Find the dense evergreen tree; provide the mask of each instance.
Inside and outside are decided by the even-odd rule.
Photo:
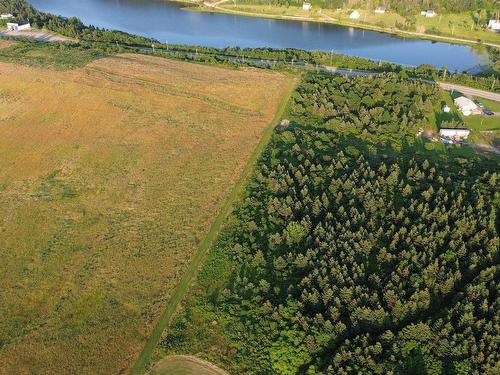
[[[417,83],[400,81],[394,77],[348,79],[312,75],[298,88],[289,108],[292,124],[276,131],[248,188],[247,196],[235,212],[231,225],[221,237],[200,277],[200,288],[163,342],[164,347],[171,350],[204,352],[211,358],[223,363],[234,373],[276,374],[495,374],[500,370],[498,277],[499,245],[499,161],[479,157],[450,159],[415,155],[412,146],[403,142],[400,154],[376,140],[390,129],[401,137],[413,132],[426,117],[428,100],[433,98],[435,88]],[[209,318],[221,322],[220,339],[206,338]],[[231,349],[221,354],[213,349],[218,341]],[[214,268],[225,260],[228,264],[223,272],[215,272]],[[351,128],[360,132],[345,132]]]

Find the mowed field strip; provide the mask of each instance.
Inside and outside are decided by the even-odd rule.
[[[175,355],[166,357],[157,363],[146,375],[228,375],[228,373],[208,362],[192,356],[180,355]]]
[[[291,81],[284,75],[256,70],[232,70],[136,55],[121,55],[96,61],[81,69],[61,72],[0,62],[0,302],[0,374],[125,374],[135,361],[194,254],[272,120]]]

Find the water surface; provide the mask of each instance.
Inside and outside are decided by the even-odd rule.
[[[29,0],[37,9],[68,17],[77,15],[84,23],[103,28],[119,30],[156,39],[162,42],[219,47],[235,46],[248,47],[298,48],[308,50],[333,51],[346,54],[407,65],[431,64],[437,67],[445,66],[452,70],[463,71],[487,62],[487,55],[476,51],[469,46],[404,38],[382,33],[340,26],[310,22],[278,20],[230,15],[217,13],[197,12],[183,10],[181,4],[157,0]]]

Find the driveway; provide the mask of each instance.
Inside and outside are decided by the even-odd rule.
[[[38,30],[34,29],[35,30],[23,31],[0,31],[0,36],[4,36],[18,38],[26,38],[33,39],[39,41],[46,42],[50,42],[71,43],[76,41],[66,37],[53,34],[42,30]]]

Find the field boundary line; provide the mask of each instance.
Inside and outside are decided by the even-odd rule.
[[[206,235],[201,242],[190,264],[175,289],[158,322],[149,337],[142,351],[129,372],[130,375],[142,375],[145,371],[152,354],[162,336],[163,332],[167,329],[171,319],[175,312],[178,305],[182,300],[188,289],[191,281],[195,277],[206,254],[218,236],[226,219],[231,214],[234,204],[243,193],[249,179],[262,152],[271,139],[274,129],[285,110],[287,104],[295,88],[299,81],[300,76],[294,76],[291,79],[285,92],[275,115],[271,122],[265,129],[259,142],[254,150],[241,175],[223,204],[215,220]]]

